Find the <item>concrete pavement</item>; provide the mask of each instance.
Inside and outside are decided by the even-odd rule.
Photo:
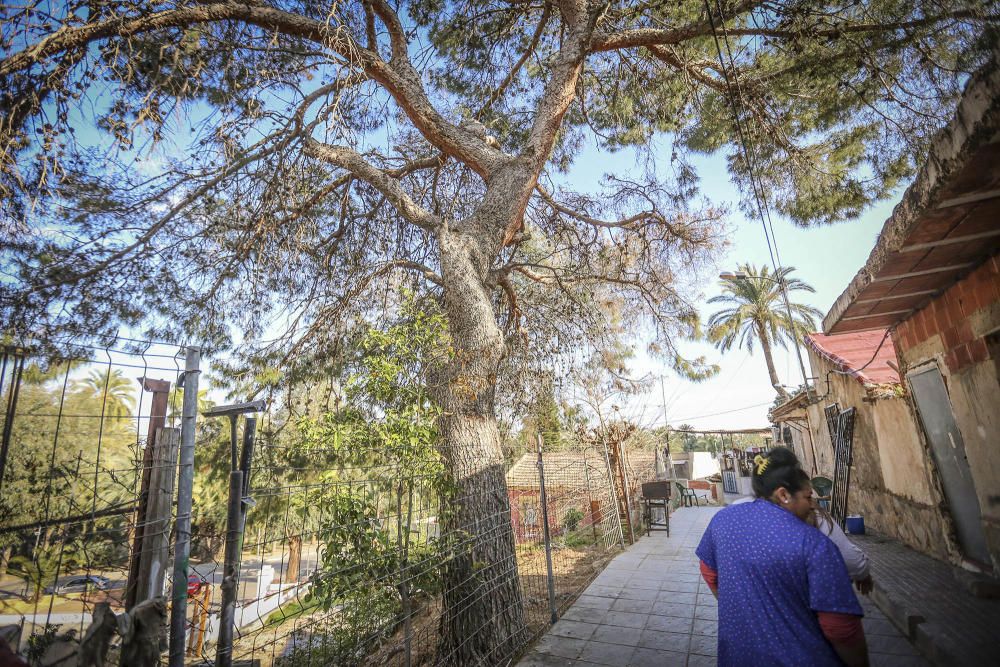
[[[700,577],[698,560],[694,552],[705,528],[718,507],[679,508],[671,516],[671,533],[657,532],[642,538],[611,562],[556,624],[519,663],[519,667],[590,667],[599,665],[617,667],[699,667],[715,665],[718,627],[716,600]],[[871,647],[872,667],[923,667],[927,664],[900,633],[870,601],[862,599],[867,614],[864,622]]]

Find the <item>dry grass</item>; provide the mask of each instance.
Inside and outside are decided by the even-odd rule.
[[[618,552],[601,546],[588,545],[569,547],[556,545],[552,550],[557,612],[560,614],[566,610]],[[546,571],[545,551],[538,545],[518,545],[517,556],[524,603],[526,648],[551,626]],[[249,634],[237,640],[233,655],[257,658],[262,667],[270,667],[282,654],[288,638],[296,630],[315,623],[317,634],[328,619],[321,618],[322,612],[317,611],[279,623]],[[441,598],[415,599],[409,632],[410,664],[414,667],[426,667],[434,664],[441,611]],[[389,636],[378,643],[363,662],[364,666],[405,665],[406,627],[400,624]]]

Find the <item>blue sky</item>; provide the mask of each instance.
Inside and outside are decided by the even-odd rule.
[[[741,349],[733,349],[723,355],[708,343],[689,343],[683,349],[691,356],[705,355],[708,361],[721,367],[720,374],[698,384],[681,378],[661,363],[641,355],[633,366],[635,376],[650,374],[664,377],[664,392],[657,381],[649,393],[632,399],[621,411],[642,425],[662,425],[665,419],[673,426],[688,422],[698,428],[743,428],[768,426],[766,413],[774,397],[763,358],[757,345],[752,355]],[[883,225],[905,188],[901,188],[892,198],[867,210],[860,219],[805,229],[797,227],[772,210],[771,216],[782,264],[796,267],[795,275],[815,288],[815,294],[797,292],[793,297],[816,307],[825,314],[856,273],[865,263]],[[707,272],[701,294],[695,299],[705,320],[716,307],[705,304],[706,300],[720,292],[717,276],[720,271],[735,270],[737,263],[771,264],[761,221],[744,217],[738,206],[739,196],[729,177],[723,156],[719,154],[695,159],[701,178],[702,193],[715,204],[727,204],[729,209],[730,247],[719,258],[715,270]],[[635,169],[633,157],[626,153],[610,155],[594,152],[593,156],[583,155],[568,180],[582,189],[597,182],[601,171]],[[793,386],[801,384],[801,376],[793,350],[776,348],[775,361],[780,382]],[[669,150],[662,150],[663,160],[669,159]]]

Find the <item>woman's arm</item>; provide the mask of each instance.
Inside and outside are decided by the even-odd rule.
[[[852,580],[858,582],[870,579],[870,563],[866,554],[849,539],[839,525],[827,515],[817,514],[817,528],[834,542],[841,554],[846,564],[848,573]]]
[[[704,561],[700,561],[700,570],[703,578],[715,597],[718,598],[718,575],[717,571],[707,565]]]
[[[817,616],[824,636],[828,639],[842,661],[849,667],[867,667],[869,663],[866,640],[861,618],[853,615],[829,612],[818,612]]]

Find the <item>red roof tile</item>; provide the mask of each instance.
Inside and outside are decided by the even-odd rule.
[[[885,329],[830,335],[815,333],[806,335],[805,340],[806,344],[820,355],[835,364],[840,370],[850,374],[863,384],[883,384],[900,382],[899,374],[888,365],[890,361],[896,366],[897,360],[892,338]]]

